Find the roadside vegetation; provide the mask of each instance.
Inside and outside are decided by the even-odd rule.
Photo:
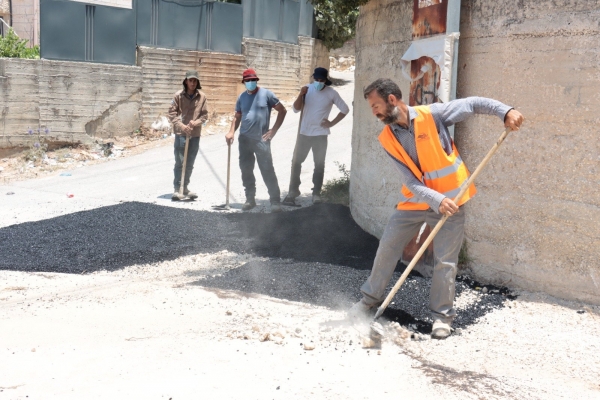
[[[321,194],[324,201],[329,203],[340,204],[347,206],[349,206],[349,194],[350,174],[350,170],[347,170],[345,164],[340,164],[339,162],[335,162],[338,169],[343,175],[339,178],[328,180],[323,186]]]
[[[27,47],[28,40],[19,38],[11,27],[5,37],[0,37],[0,57],[11,58],[40,59],[40,50],[39,46]]]
[[[355,28],[359,13],[359,6],[367,4],[370,0],[310,0],[315,9],[316,24],[318,29],[318,37],[328,49],[335,49],[343,46],[345,42],[351,39],[355,36]]]

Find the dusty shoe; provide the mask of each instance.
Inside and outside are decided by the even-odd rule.
[[[191,200],[194,200],[198,198],[198,195],[195,193],[191,191],[190,191],[186,188],[184,188],[184,192],[183,192],[185,196]]]
[[[283,205],[290,206],[296,206],[295,199],[295,197],[291,196],[288,194],[284,199],[282,203]]]
[[[177,201],[181,200],[181,198],[178,191],[175,191],[172,195],[171,200],[173,201]]]
[[[279,203],[272,203],[271,206],[271,213],[278,213],[282,211],[281,204]]]
[[[438,319],[436,319],[433,324],[432,333],[432,337],[436,339],[444,339],[451,335],[451,325],[442,321]]]
[[[363,300],[360,300],[360,301],[356,303],[349,309],[347,314],[349,319],[366,319],[368,315],[370,310],[374,307],[373,305],[369,305],[363,302]]]
[[[322,199],[320,195],[318,194],[313,194],[312,198],[313,202],[313,204],[318,204],[322,203]]]
[[[248,211],[256,207],[256,204],[255,199],[247,199],[245,203],[242,206],[242,211]]]

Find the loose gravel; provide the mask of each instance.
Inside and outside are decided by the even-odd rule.
[[[207,287],[258,293],[277,298],[308,303],[335,309],[345,309],[360,298],[360,286],[367,279],[379,241],[364,231],[353,221],[348,208],[340,205],[324,204],[276,214],[219,213],[161,206],[138,202],[129,202],[39,221],[9,226],[0,230],[0,270],[75,273],[90,273],[96,271],[113,271],[140,264],[154,264],[196,254],[227,251],[239,254],[250,254],[257,257],[237,268],[227,270],[221,274],[201,278],[197,284]],[[415,273],[410,275],[386,311],[383,317],[424,333],[430,333],[431,321],[428,309],[430,281]],[[473,280],[458,278],[456,286],[458,314],[454,327],[464,328],[492,310],[502,307],[509,293],[504,289],[486,286],[487,294]],[[403,271],[401,264],[389,285],[388,291]]]

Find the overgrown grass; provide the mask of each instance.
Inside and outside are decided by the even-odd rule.
[[[349,196],[350,174],[350,170],[347,170],[345,164],[335,163],[342,175],[342,177],[329,180],[323,185],[321,194],[324,201],[329,203],[340,204],[347,206],[349,206]]]
[[[468,268],[470,263],[474,260],[470,257],[469,252],[468,243],[466,239],[464,239],[459,253],[458,262],[458,269],[460,270],[464,270]]]

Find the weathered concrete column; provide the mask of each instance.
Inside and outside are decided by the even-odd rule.
[[[600,145],[598,139],[600,119],[600,77],[599,70],[600,28],[597,23],[600,13],[595,0],[582,0],[562,2],[476,0],[462,2],[457,98],[479,95],[491,97],[520,109],[527,119],[522,131],[511,135],[480,177],[478,184],[479,193],[467,206],[466,232],[473,261],[471,273],[479,280],[600,304],[600,179]],[[351,189],[351,210],[356,221],[368,231],[380,235],[398,195],[398,181],[376,139],[382,125],[371,115],[360,91],[365,85],[379,77],[388,77],[397,81],[405,94],[409,85],[401,76],[399,58],[409,45],[412,1],[372,0],[362,10],[357,26],[356,88]],[[470,169],[474,169],[502,131],[502,122],[494,117],[478,116],[457,125],[456,139],[459,150]]]

